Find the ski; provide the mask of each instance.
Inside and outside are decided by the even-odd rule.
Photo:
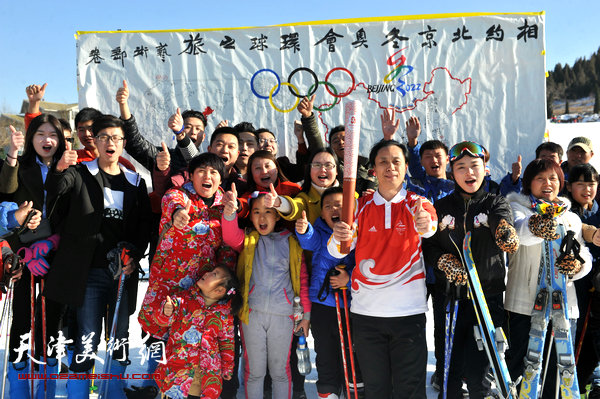
[[[447,395],[447,388],[450,365],[455,328],[458,311],[459,301],[457,300],[449,300],[446,307],[445,332],[445,347],[444,366],[443,385],[442,389],[443,395],[443,399],[446,399]]]
[[[571,335],[567,303],[566,276],[558,271],[555,266],[556,260],[561,254],[561,247],[565,234],[564,227],[560,224],[557,230],[559,238],[553,241],[543,240],[542,255],[537,292],[532,313],[530,336],[525,362],[525,368],[520,393],[520,399],[533,399],[538,397],[540,393],[540,375],[548,324],[551,319],[557,358],[557,364],[560,380],[560,390],[563,398],[579,398],[579,388],[576,373],[573,341]],[[570,239],[574,239],[571,235]]]
[[[472,301],[478,322],[478,326],[474,326],[476,339],[480,350],[485,350],[494,373],[496,385],[500,392],[502,398],[515,398],[517,397],[515,384],[511,380],[504,356],[504,352],[507,347],[506,339],[502,328],[494,326],[475,265],[471,249],[471,232],[467,232],[463,242],[463,260],[467,270],[468,286],[469,295]]]

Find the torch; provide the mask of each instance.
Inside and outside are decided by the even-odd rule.
[[[355,199],[355,192],[358,158],[362,102],[356,100],[345,103],[344,108],[345,136],[344,143],[343,195],[342,220],[352,227],[353,222]],[[341,243],[340,252],[345,254],[350,253],[351,241],[345,241]]]

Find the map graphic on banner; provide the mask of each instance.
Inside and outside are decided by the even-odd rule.
[[[125,78],[130,91],[129,105],[143,134],[157,145],[163,140],[172,146],[175,138],[167,127],[167,120],[177,107],[209,112],[206,142],[220,120],[228,120],[232,126],[244,120],[273,131],[278,137],[280,151],[293,158],[297,144],[293,131],[293,121],[301,117],[295,109],[302,97],[315,94],[315,112],[325,141],[331,128],[343,123],[343,102],[357,99],[363,103],[360,154],[368,155],[369,147],[382,138],[380,116],[385,109],[393,110],[402,125],[395,139],[405,142],[404,124],[410,116],[419,116],[423,130],[420,140],[439,139],[449,146],[466,139],[481,142],[491,153],[490,167],[493,178],[499,180],[521,153],[525,164],[533,158],[534,150],[543,140],[545,128],[545,63],[544,12],[504,14],[450,14],[321,21],[262,27],[161,31],[77,32],[77,64],[80,107],[89,106],[118,115],[115,94]]]

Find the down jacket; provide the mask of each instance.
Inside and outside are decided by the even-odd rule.
[[[525,195],[513,193],[508,196],[514,217],[515,225],[520,241],[520,246],[516,253],[509,257],[509,265],[505,303],[505,309],[512,312],[527,315],[531,315],[536,294],[543,239],[534,235],[528,228],[529,219],[534,213],[530,199]],[[575,319],[579,317],[576,294],[573,281],[581,278],[591,271],[592,261],[591,256],[582,236],[582,223],[579,217],[569,210],[558,218],[558,222],[564,226],[566,230],[573,230],[581,246],[580,256],[585,260],[582,270],[567,283],[567,300],[570,319]],[[559,196],[559,199],[567,204],[570,209],[570,204],[568,199]]]

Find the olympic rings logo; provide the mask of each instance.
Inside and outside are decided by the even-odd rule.
[[[250,81],[250,87],[253,94],[260,99],[268,100],[271,106],[277,111],[282,113],[286,113],[290,112],[296,108],[303,97],[311,97],[317,90],[320,85],[324,85],[326,91],[335,98],[333,104],[323,107],[313,106],[313,109],[321,112],[328,111],[341,102],[341,98],[346,97],[356,89],[355,78],[352,72],[346,68],[338,67],[331,69],[326,75],[323,81],[319,80],[316,73],[312,69],[305,67],[300,67],[295,69],[290,73],[286,82],[282,82],[279,75],[273,70],[266,68],[256,71],[253,75]],[[269,73],[275,76],[277,83],[270,90],[268,95],[263,95],[258,93],[255,87],[255,78],[262,73]],[[279,93],[281,86],[287,86],[290,92],[296,99],[295,104],[289,108],[285,109],[277,107],[272,99]],[[337,89],[329,80],[332,74],[337,71],[345,72],[351,79],[351,85],[346,91],[339,93]],[[308,73],[312,78],[314,82],[309,88],[306,94],[301,94],[297,87],[292,83],[292,79],[296,74],[302,72]]]

